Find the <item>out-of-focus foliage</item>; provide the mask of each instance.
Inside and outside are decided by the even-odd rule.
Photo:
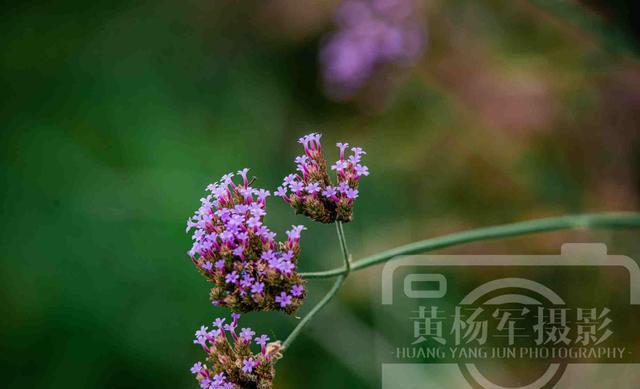
[[[275,189],[297,152],[296,138],[312,129],[322,131],[327,144],[344,139],[365,148],[371,176],[362,184],[353,222],[345,228],[355,257],[425,237],[471,227],[579,211],[638,210],[640,70],[636,54],[637,38],[621,16],[624,2],[577,4],[557,10],[546,1],[420,1],[420,12],[428,38],[424,56],[413,68],[386,69],[349,103],[333,103],[322,94],[317,53],[332,26],[336,1],[198,1],[144,2],[20,2],[3,6],[0,30],[1,149],[0,154],[0,249],[1,363],[4,388],[171,388],[196,386],[188,370],[200,352],[191,342],[196,327],[224,313],[207,302],[207,285],[185,256],[191,242],[183,229],[206,184],[227,172],[249,166],[261,186]],[[377,274],[373,270],[355,274],[335,301],[278,363],[277,388],[375,387],[379,368],[366,349],[372,345],[370,309]],[[284,202],[269,199],[267,221],[281,236],[289,225],[303,223],[310,227],[302,240],[301,270],[326,269],[340,264],[334,229],[295,216]],[[549,234],[456,248],[454,252],[519,253],[557,252],[562,241],[587,239],[608,242],[620,254],[640,252],[633,232]],[[246,323],[283,340],[296,319],[271,313],[246,315]],[[312,281],[307,305],[318,298],[328,283]]]

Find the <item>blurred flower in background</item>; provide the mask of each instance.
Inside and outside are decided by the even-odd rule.
[[[328,38],[320,53],[325,91],[329,97],[338,100],[349,99],[359,92],[366,83],[384,68],[393,65],[407,66],[413,64],[422,54],[425,43],[425,31],[416,14],[416,3],[412,0],[346,0],[338,8],[335,16],[336,30]]]

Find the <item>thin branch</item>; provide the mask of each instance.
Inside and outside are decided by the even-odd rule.
[[[342,285],[345,279],[346,279],[346,275],[343,274],[338,277],[329,292],[325,295],[321,301],[312,308],[307,315],[303,318],[289,335],[284,342],[282,346],[283,351],[286,350],[297,337],[305,325],[328,303],[335,295]]]
[[[341,222],[336,222],[336,229],[345,266],[345,271],[338,277],[329,291],[307,314],[298,324],[283,343],[282,347],[283,351],[288,348],[297,337],[306,324],[335,296],[347,277],[350,270],[351,255],[349,254],[344,233]]]
[[[427,252],[447,247],[479,241],[498,239],[536,233],[570,229],[623,229],[640,228],[640,213],[603,213],[601,214],[584,214],[547,218],[476,229],[424,240],[394,248],[356,261],[351,264],[351,271],[360,270],[386,261],[396,256]],[[343,267],[325,271],[305,273],[301,273],[301,276],[307,279],[320,278],[329,278],[346,274],[349,270]]]
[[[351,271],[351,255],[348,249],[344,232],[342,222],[338,221],[336,223],[336,228],[342,253],[343,254],[343,258],[345,265],[344,273],[347,274]]]

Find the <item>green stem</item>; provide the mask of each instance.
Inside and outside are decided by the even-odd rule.
[[[342,222],[338,221],[336,223],[336,228],[342,253],[343,255],[343,259],[345,264],[344,273],[349,273],[351,269],[351,255],[349,252],[347,245]]]
[[[282,345],[283,351],[289,347],[291,343],[295,340],[305,325],[328,303],[334,296],[340,288],[346,278],[346,274],[341,274],[336,280],[334,284],[330,290],[317,305],[315,305],[307,315],[303,318],[289,335]]]
[[[600,214],[584,214],[547,218],[476,229],[424,240],[394,248],[353,262],[350,268],[340,268],[319,272],[301,273],[301,276],[307,279],[320,278],[329,278],[345,274],[349,271],[360,270],[384,262],[396,256],[412,254],[431,251],[451,246],[479,241],[504,238],[529,234],[569,229],[617,229],[640,228],[640,213],[604,213]]]
[[[334,283],[331,289],[327,293],[307,314],[298,324],[283,343],[282,348],[283,351],[288,348],[297,337],[306,324],[335,296],[342,285],[350,271],[350,255],[346,244],[346,240],[342,226],[342,223],[338,221],[336,224],[336,228],[340,246],[345,266],[343,270]]]

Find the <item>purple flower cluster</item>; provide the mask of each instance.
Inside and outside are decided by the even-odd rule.
[[[345,152],[349,146],[347,143],[336,143],[340,151],[338,160],[330,168],[336,172],[337,185],[333,185],[327,173],[326,161],[322,152],[320,140],[321,134],[312,133],[299,139],[299,143],[304,146],[304,154],[295,158],[298,173],[288,175],[274,194],[281,197],[295,209],[297,213],[303,214],[314,220],[326,223],[331,223],[336,221],[349,222],[352,218],[354,200],[359,196],[358,187],[360,177],[369,175],[368,168],[360,163],[362,155],[367,154],[359,147],[351,147],[351,155],[346,156]]]
[[[265,389],[272,388],[276,362],[281,356],[280,351],[281,347],[280,342],[267,343],[270,337],[263,335],[254,338],[255,332],[250,328],[243,328],[237,333],[239,314],[233,314],[231,323],[225,323],[226,319],[218,317],[212,324],[212,330],[203,325],[195,334],[194,344],[199,344],[207,354],[206,363],[196,362],[191,369],[202,389],[232,389],[255,388]],[[261,351],[254,353],[251,349],[252,344],[259,346]]]
[[[266,214],[265,203],[270,193],[263,189],[256,189],[251,186],[247,177],[248,168],[237,172],[243,178],[240,184],[233,183],[233,173],[224,175],[220,181],[207,186],[208,195],[201,199],[201,206],[187,222],[187,232],[193,228],[193,246],[188,253],[193,262],[202,274],[215,285],[211,290],[210,297],[214,305],[226,307],[236,312],[245,312],[259,310],[280,310],[292,315],[301,304],[305,296],[304,282],[297,272],[297,263],[300,252],[300,234],[305,226],[294,226],[287,233],[288,239],[283,242],[276,241],[276,235],[262,222]]]
[[[338,9],[336,16],[337,31],[332,34],[321,51],[320,58],[323,65],[323,74],[326,88],[331,97],[342,99],[352,97],[383,65],[396,64],[410,64],[420,56],[424,45],[424,33],[416,17],[414,0],[344,0]]]

